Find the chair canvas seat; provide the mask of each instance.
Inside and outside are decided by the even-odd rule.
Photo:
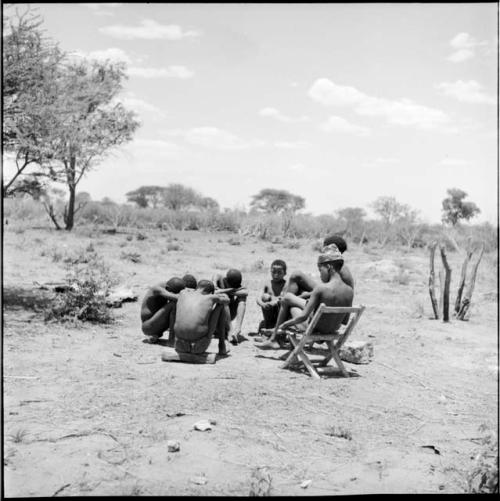
[[[365,308],[364,306],[346,307],[329,307],[322,303],[311,318],[304,333],[301,335],[295,331],[287,330],[286,333],[293,347],[281,368],[287,368],[298,363],[303,363],[314,379],[321,379],[314,365],[305,352],[306,345],[312,345],[314,342],[325,341],[329,349],[329,353],[319,362],[319,367],[324,367],[333,359],[344,377],[348,377],[348,373],[340,358],[340,349],[352,332]],[[352,313],[349,321],[343,332],[335,331],[330,334],[320,333],[314,330],[320,318],[326,315],[340,314],[343,313]]]

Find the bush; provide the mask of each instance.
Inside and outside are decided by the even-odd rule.
[[[89,261],[84,266],[72,264],[68,269],[66,280],[68,288],[65,292],[59,294],[45,312],[45,320],[61,322],[70,321],[86,321],[96,323],[109,323],[113,321],[113,316],[106,304],[106,297],[111,287],[116,284],[116,280],[112,277],[106,264],[97,255],[93,255]]]
[[[493,432],[484,436],[482,440],[482,450],[476,455],[474,467],[471,472],[467,475],[467,493],[499,493],[499,476],[498,453],[498,436]],[[481,426],[481,431],[485,431],[485,427]]]

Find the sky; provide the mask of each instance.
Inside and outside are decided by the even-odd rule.
[[[498,186],[497,134],[498,4],[494,3],[263,4],[115,3],[36,3],[46,34],[75,56],[126,61],[128,78],[119,99],[138,114],[141,124],[132,141],[104,160],[81,181],[78,190],[88,192],[95,201],[106,197],[125,203],[126,193],[145,185],[184,184],[218,201],[221,207],[248,209],[253,195],[265,188],[283,189],[306,199],[305,213],[332,214],[344,207],[361,207],[372,217],[371,203],[381,196],[391,196],[417,210],[423,222],[440,222],[442,201],[448,188],[461,188],[482,210],[475,222],[497,222]]]

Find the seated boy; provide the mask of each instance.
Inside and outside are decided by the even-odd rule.
[[[271,279],[267,281],[264,285],[262,294],[256,298],[256,303],[260,306],[264,319],[260,322],[258,330],[274,328],[277,320],[280,307],[280,302],[284,286],[286,282],[284,278],[286,274],[286,264],[283,260],[277,259],[271,263],[270,273],[271,271]]]
[[[261,349],[277,349],[281,346],[276,339],[279,333],[290,327],[307,321],[322,302],[327,306],[352,306],[353,296],[353,288],[345,283],[340,273],[343,265],[343,260],[340,252],[333,244],[318,257],[318,268],[320,275],[321,283],[315,286],[307,300],[290,293],[286,293],[281,302],[281,306],[276,326],[269,340],[256,346]],[[340,326],[346,314],[338,314],[332,323],[331,317],[327,320],[320,320],[314,329],[319,332],[328,333],[336,331]],[[292,318],[285,320],[290,313]]]
[[[175,326],[175,350],[182,353],[203,354],[208,348],[216,330],[223,331],[226,322],[225,318],[224,306],[229,303],[229,298],[224,294],[214,294],[214,284],[208,280],[200,280],[195,291],[187,288],[180,292],[177,300]],[[219,336],[219,355],[225,355],[229,352],[226,348],[224,336]]]
[[[165,282],[162,282],[148,289],[143,300],[140,313],[143,333],[148,337],[148,342],[152,343],[156,343],[166,330],[169,330],[169,343],[173,345],[174,337],[175,307],[179,292],[185,288],[185,282],[180,278],[174,277]]]
[[[225,276],[219,274],[215,275],[213,280],[215,284],[217,292],[226,294],[229,298],[229,304],[224,306],[226,313],[225,317],[227,322],[225,332],[231,344],[238,344],[238,338],[241,334],[241,329],[246,309],[246,302],[248,295],[248,290],[242,286],[242,275],[240,271],[236,269],[229,269]]]

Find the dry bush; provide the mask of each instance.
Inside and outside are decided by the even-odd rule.
[[[494,493],[499,494],[499,486],[498,441],[498,435],[494,432],[490,432],[485,435],[481,441],[482,448],[476,456],[473,469],[467,474],[467,492],[475,494],[481,493],[482,494],[486,493],[490,494]],[[480,427],[480,431],[486,431],[486,427],[484,426]]]
[[[141,258],[142,259],[140,254],[136,252],[128,252],[122,251],[122,252],[120,256],[121,259],[130,261],[134,263],[138,263],[141,262]]]
[[[71,263],[68,267],[66,282],[68,286],[66,291],[57,295],[54,301],[45,311],[45,320],[62,322],[69,321],[87,321],[97,323],[111,323],[114,317],[106,304],[106,297],[111,287],[116,285],[116,279],[112,277],[108,267],[98,255],[94,254],[89,256],[84,265],[80,263]]]

